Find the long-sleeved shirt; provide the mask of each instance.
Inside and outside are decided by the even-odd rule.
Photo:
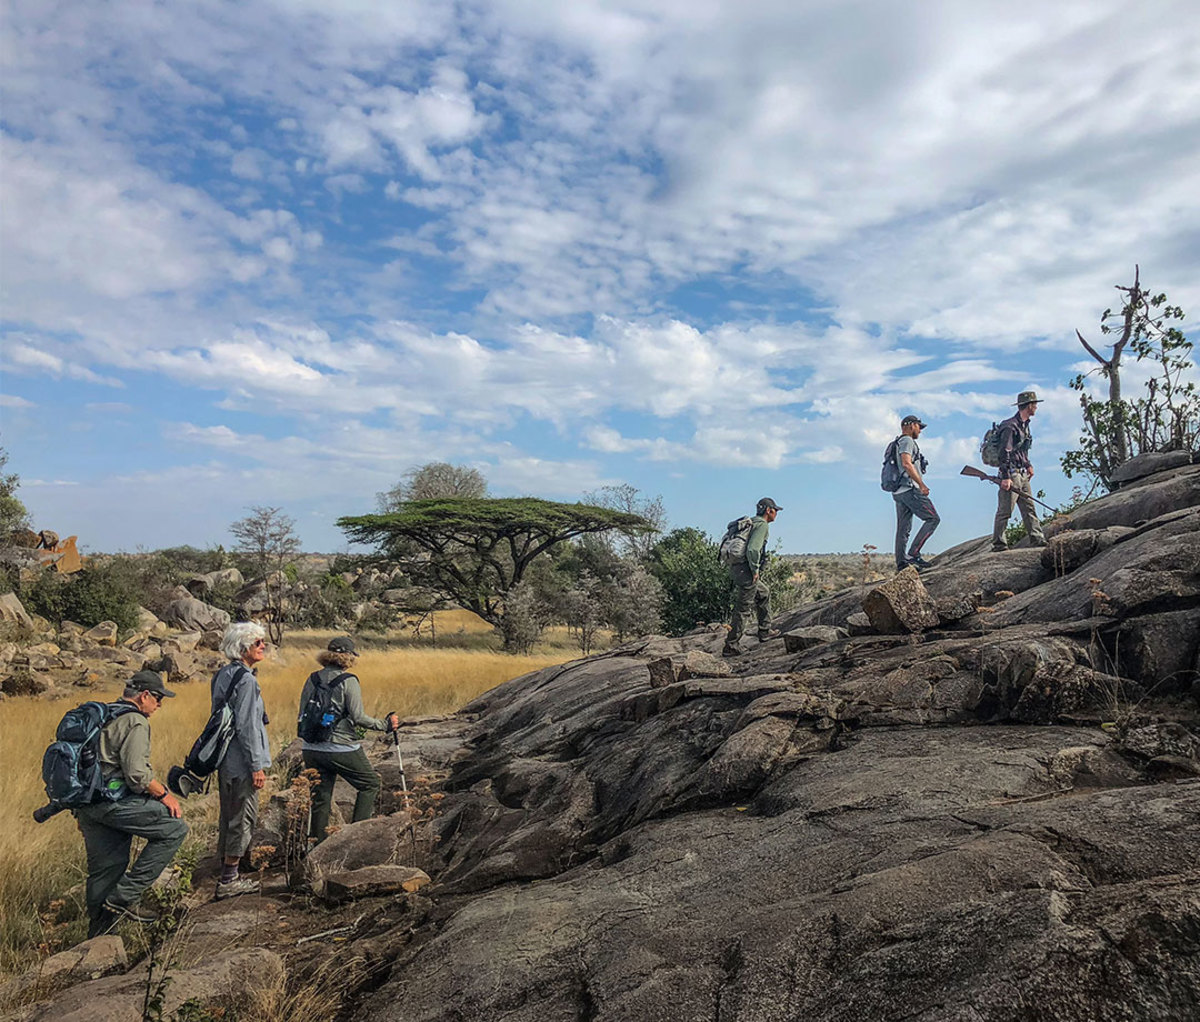
[[[153,776],[150,761],[151,736],[148,719],[139,711],[125,712],[110,722],[100,732],[99,751],[102,777],[107,785],[111,781],[122,779],[131,791],[138,794],[144,793]]]
[[[764,518],[756,515],[751,520],[753,524],[746,545],[746,558],[749,569],[754,574],[758,573],[765,559],[765,550],[769,529],[768,524]]]
[[[1011,479],[1012,473],[1016,471],[1028,472],[1032,468],[1028,453],[1033,440],[1029,424],[1018,413],[1001,423],[1000,452],[998,474],[1001,479]]]
[[[230,661],[214,674],[211,684],[212,712],[226,699],[229,688],[233,686],[233,696],[228,700],[234,716],[234,736],[219,767],[220,774],[228,778],[247,777],[272,765],[267,733],[265,708],[257,678],[241,661]]]
[[[328,742],[314,743],[305,742],[303,747],[311,751],[348,751],[361,746],[356,728],[380,731],[387,731],[387,722],[367,715],[363,703],[359,679],[351,673],[342,683],[334,688],[331,695],[330,708],[337,718]],[[345,671],[337,666],[326,666],[307,679],[300,700],[301,712],[314,693],[314,682],[326,688]]]

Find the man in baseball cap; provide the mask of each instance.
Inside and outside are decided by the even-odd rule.
[[[911,565],[920,571],[930,565],[922,556],[923,547],[940,523],[940,518],[929,496],[930,491],[922,476],[927,467],[927,461],[920,451],[917,441],[925,424],[918,415],[910,414],[901,419],[901,434],[895,442],[895,456],[899,475],[899,485],[892,493],[895,505],[897,520],[894,549],[897,572]],[[914,516],[920,519],[922,524],[910,547],[908,541]]]
[[[756,514],[753,518],[736,520],[729,525],[729,530],[740,543],[744,541],[744,552],[739,550],[727,563],[735,588],[731,627],[722,650],[722,656],[735,656],[741,653],[738,643],[745,630],[746,619],[753,604],[758,624],[758,637],[761,642],[777,636],[779,632],[770,628],[770,593],[765,581],[759,577],[761,570],[765,565],[767,556],[766,545],[770,523],[774,521],[782,507],[770,497],[763,497],[756,503]]]

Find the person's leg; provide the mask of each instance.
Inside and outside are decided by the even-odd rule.
[[[765,639],[770,631],[770,589],[760,575],[759,579],[754,585],[754,604],[757,616],[758,634],[759,639]]]
[[[993,549],[1007,549],[1007,541],[1005,535],[1008,522],[1012,512],[1015,495],[1011,490],[1007,491],[998,487],[998,496],[997,509],[994,520],[993,539]]]
[[[167,807],[157,800],[142,796],[135,796],[113,803],[105,817],[106,825],[130,835],[145,838],[146,844],[132,865],[125,871],[106,899],[109,904],[122,908],[134,905],[146,890],[168,866],[188,833],[188,826],[183,820],[172,817]]]
[[[85,898],[89,922],[88,939],[106,932],[114,917],[102,907],[128,867],[131,841],[131,835],[108,827],[102,821],[102,814],[95,812],[104,807],[97,805],[81,807],[76,813],[77,824],[84,840],[88,873]]]
[[[922,525],[912,543],[907,555],[909,561],[920,559],[923,546],[940,524],[940,518],[932,502],[928,496],[924,496],[915,491],[911,491],[911,503],[912,513],[922,521]]]
[[[329,823],[334,785],[338,775],[330,762],[331,753],[305,751],[303,755],[306,767],[316,770],[319,775],[319,781],[311,789],[311,805],[310,836],[315,838],[319,842],[324,840]]]
[[[360,747],[352,752],[338,753],[330,756],[338,773],[357,791],[352,822],[357,822],[370,818],[373,814],[375,805],[381,786],[381,778],[371,765],[365,753]]]
[[[731,628],[725,643],[727,648],[735,645],[744,633],[746,617],[748,616],[755,592],[755,584],[748,568],[731,572],[734,583],[734,602],[731,623]]]
[[[901,491],[892,495],[895,503],[897,521],[894,548],[896,566],[898,571],[903,569],[906,565],[906,549],[912,522],[912,511],[904,498],[909,491]]]
[[[1036,512],[1036,507],[1032,498],[1031,484],[1027,475],[1022,475],[1022,484],[1016,498],[1016,503],[1022,517],[1026,532],[1032,545],[1037,546],[1045,545],[1046,540]]]
[[[248,849],[254,832],[258,814],[258,790],[254,786],[252,777],[248,775],[222,780],[222,804],[226,825],[224,846],[221,853],[226,875],[230,866],[235,868]]]

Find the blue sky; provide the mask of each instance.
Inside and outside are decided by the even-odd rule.
[[[787,552],[890,548],[894,512],[877,483],[881,451],[909,410],[924,416],[933,497],[944,519],[933,550],[987,532],[994,502],[986,485],[958,478],[984,430],[1029,386],[1046,396],[1036,423],[1035,479],[1055,502],[1071,493],[1056,464],[1078,429],[1078,402],[1065,383],[1084,364],[1074,329],[1099,342],[1098,318],[1140,262],[1143,279],[1195,314],[1200,297],[1200,29],[1189,2],[723,2],[289,0],[95,3],[8,0],[3,18],[0,435],[35,520],[96,550],[229,542],[227,525],[257,503],[292,513],[307,550],[345,549],[335,518],[364,511],[411,466],[439,459],[478,467],[496,493],[576,500],[586,491],[624,481],[664,498],[670,522],[717,531],[767,493],[785,506],[772,532]]]

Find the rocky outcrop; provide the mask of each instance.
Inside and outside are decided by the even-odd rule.
[[[231,620],[228,613],[189,596],[182,596],[171,601],[164,612],[163,619],[169,624],[186,631],[197,631],[202,633],[211,630],[222,630],[228,626]]]

